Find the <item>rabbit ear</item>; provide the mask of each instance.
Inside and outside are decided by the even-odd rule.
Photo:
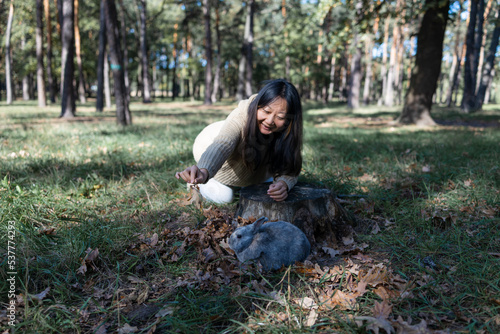
[[[253,232],[256,233],[260,228],[264,222],[268,221],[268,218],[266,217],[261,217],[256,221],[254,222],[253,227]]]

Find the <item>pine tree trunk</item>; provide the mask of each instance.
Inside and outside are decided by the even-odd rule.
[[[355,52],[351,60],[350,79],[348,98],[348,108],[353,109],[359,108],[360,93],[362,73],[361,72],[361,63],[362,53],[361,49],[358,45],[359,41],[358,35],[356,34],[353,42],[356,47]]]
[[[394,19],[394,24],[393,31],[391,47],[389,62],[389,66],[387,74],[386,85],[386,91],[384,97],[384,106],[394,106],[394,92],[395,76],[397,75],[396,71],[396,67],[398,48],[399,34],[398,23]]]
[[[449,6],[449,0],[444,3],[440,0],[426,0],[425,7],[427,8],[422,21],[420,29],[418,33],[418,40],[416,57],[414,69],[412,73],[409,90],[405,100],[405,104],[401,114],[397,120],[400,124],[414,124],[422,126],[435,125],[431,115],[432,98],[436,91],[437,82],[441,69],[444,36],[447,22]]]
[[[52,51],[52,27],[50,15],[50,5],[49,0],[44,0],[45,19],[47,28],[47,52],[46,56],[47,60],[47,81],[49,89],[49,98],[51,103],[54,104],[55,102],[56,90],[55,81],[53,76],[52,65],[53,52]]]
[[[6,87],[6,104],[12,104],[14,99],[13,87],[12,76],[12,64],[10,43],[11,37],[12,24],[13,20],[14,12],[13,0],[11,0],[9,9],[9,13],[7,27],[5,34],[5,65]]]
[[[252,91],[252,76],[253,72],[252,63],[253,41],[253,27],[254,5],[254,0],[249,0],[245,3],[247,9],[243,43],[241,53],[241,57],[239,65],[237,91],[236,99],[241,100],[251,95]]]
[[[74,80],[74,49],[75,45],[74,26],[74,4],[73,0],[62,0],[62,21],[61,32],[62,36],[61,73],[61,112],[60,117],[71,118],[75,116],[76,107],[75,106],[75,100],[73,80]]]
[[[247,9],[247,21],[249,25],[248,30],[248,34],[246,52],[246,71],[245,90],[247,97],[251,96],[253,92],[252,88],[253,76],[253,52],[254,30],[254,18],[255,4],[255,0],[248,0],[247,3],[248,8]],[[247,29],[245,25],[245,33]]]
[[[462,3],[457,13],[455,35],[454,52],[451,66],[449,74],[449,83],[446,95],[446,106],[449,107],[451,106],[453,101],[452,96],[454,90],[455,90],[458,83],[457,80],[460,67],[460,61],[461,57],[460,52],[460,42],[461,38],[460,31],[460,27],[462,8]]]
[[[217,101],[217,97],[219,94],[220,88],[221,56],[221,47],[220,24],[220,16],[219,9],[217,6],[215,10],[216,18],[215,26],[216,36],[217,54],[215,71],[213,89],[211,97],[212,103],[214,103]]]
[[[75,46],[76,58],[78,69],[79,78],[78,85],[78,92],[80,103],[84,104],[86,101],[85,83],[84,80],[82,63],[81,52],[81,42],[79,26],[79,0],[74,0],[74,8],[75,12],[74,21],[75,27],[74,25],[75,33]]]
[[[30,93],[29,80],[29,74],[25,74],[22,80],[22,95],[23,101],[27,101],[31,99]],[[21,40],[21,50],[25,51],[26,47],[26,36],[23,36]]]
[[[97,87],[96,108],[96,112],[102,112],[104,107],[104,84],[105,68],[104,66],[106,58],[106,46],[107,42],[106,31],[106,26],[104,6],[104,0],[100,0],[100,18],[99,41],[99,50],[97,68],[97,79],[98,83]]]
[[[108,51],[105,51],[104,54],[103,76],[104,86],[104,95],[106,108],[110,109],[112,107],[110,82],[109,67],[109,56]]]
[[[43,17],[44,13],[43,4],[43,0],[36,0],[36,20],[37,24],[36,31],[36,47],[37,69],[37,87],[38,107],[46,107],[46,97],[45,82],[44,73],[43,50]]]
[[[172,55],[173,57],[174,65],[172,69],[172,101],[174,101],[177,96],[178,91],[177,90],[177,78],[176,71],[178,62],[177,47],[178,34],[177,32],[178,26],[177,22],[175,25],[174,23],[173,47]]]
[[[125,84],[127,92],[127,98],[130,103],[130,87],[128,67],[128,53],[127,40],[126,35],[127,37],[127,32],[125,18],[125,11],[124,7],[123,0],[119,0],[120,11],[119,16],[120,14],[121,31],[121,35],[123,46],[124,72]]]
[[[481,3],[484,11],[484,0],[471,0],[471,5],[469,23],[467,30],[467,48],[465,57],[464,72],[464,86],[461,107],[463,112],[468,113],[474,111],[476,79],[478,60],[476,58],[479,50],[476,51],[476,39],[479,35],[475,30],[482,30],[482,26],[476,27],[477,18],[483,15],[481,12]]]
[[[334,95],[335,83],[335,71],[336,59],[336,55],[335,57],[336,49],[332,50],[331,60],[330,67],[329,81],[328,96],[328,101],[332,101]]]
[[[150,89],[149,70],[149,65],[147,43],[147,38],[146,19],[147,15],[146,6],[146,0],[140,0],[140,48],[141,52],[142,74],[142,87],[143,103],[150,103],[151,101]]]
[[[490,87],[493,77],[495,61],[495,54],[499,43],[500,35],[500,23],[498,23],[498,19],[500,15],[500,8],[496,15],[497,23],[493,32],[491,41],[489,49],[487,54],[485,63],[482,71],[481,80],[476,97],[476,100],[474,104],[477,110],[481,110],[482,106],[485,102],[485,98],[488,87]]]
[[[481,41],[479,45],[480,48],[478,54],[478,70],[476,76],[476,86],[475,90],[477,94],[481,81],[483,66],[484,63],[485,49],[487,33],[483,32]],[[483,20],[483,27],[487,27],[488,25],[488,17],[492,7],[492,0],[488,0],[488,2],[484,11]]]
[[[365,50],[365,56],[366,70],[363,91],[363,104],[367,106],[370,102],[371,81],[372,73],[372,54],[373,42],[371,36],[369,36],[366,41]]]
[[[212,46],[210,14],[211,9],[210,4],[210,0],[203,0],[203,11],[205,30],[205,56],[206,60],[205,73],[205,82],[204,101],[204,105],[212,105]]]
[[[119,29],[117,21],[117,12],[115,2],[114,0],[105,0],[106,6],[105,5],[106,27],[110,58],[110,67],[113,73],[117,121],[121,125],[125,126],[132,124],[132,119],[129,107],[123,69],[124,68],[123,57],[121,47]]]
[[[380,97],[378,103],[378,105],[382,105],[387,92],[387,63],[388,53],[387,48],[389,41],[389,30],[390,22],[389,18],[386,18],[384,26],[384,36],[383,45],[382,62],[381,73],[380,75],[382,79],[382,88]]]

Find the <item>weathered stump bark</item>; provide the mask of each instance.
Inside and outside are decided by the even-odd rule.
[[[352,229],[356,223],[354,216],[342,207],[336,199],[335,195],[328,189],[318,187],[314,185],[299,182],[290,192],[286,200],[282,202],[276,202],[267,195],[268,183],[260,184],[243,188],[240,193],[240,197],[235,216],[247,219],[252,217],[257,218],[265,216],[272,221],[280,220],[289,222],[300,228],[307,236],[312,245],[333,247],[337,247],[340,240],[347,234],[352,234]]]

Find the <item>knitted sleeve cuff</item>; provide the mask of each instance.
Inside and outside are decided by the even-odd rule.
[[[298,180],[298,177],[296,177],[285,175],[280,175],[282,176],[275,177],[273,183],[277,183],[279,181],[283,181],[287,184],[288,188],[288,192],[289,191],[294,187]]]

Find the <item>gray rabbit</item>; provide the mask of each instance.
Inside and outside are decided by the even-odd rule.
[[[283,265],[287,266],[298,261],[304,261],[310,253],[310,244],[304,233],[297,227],[290,223],[282,221],[272,222],[263,225],[264,222],[269,221],[267,217],[262,217],[250,225],[239,227],[230,235],[229,244],[230,248],[235,251],[238,259],[242,262],[250,260],[259,260],[265,271],[280,269]]]

